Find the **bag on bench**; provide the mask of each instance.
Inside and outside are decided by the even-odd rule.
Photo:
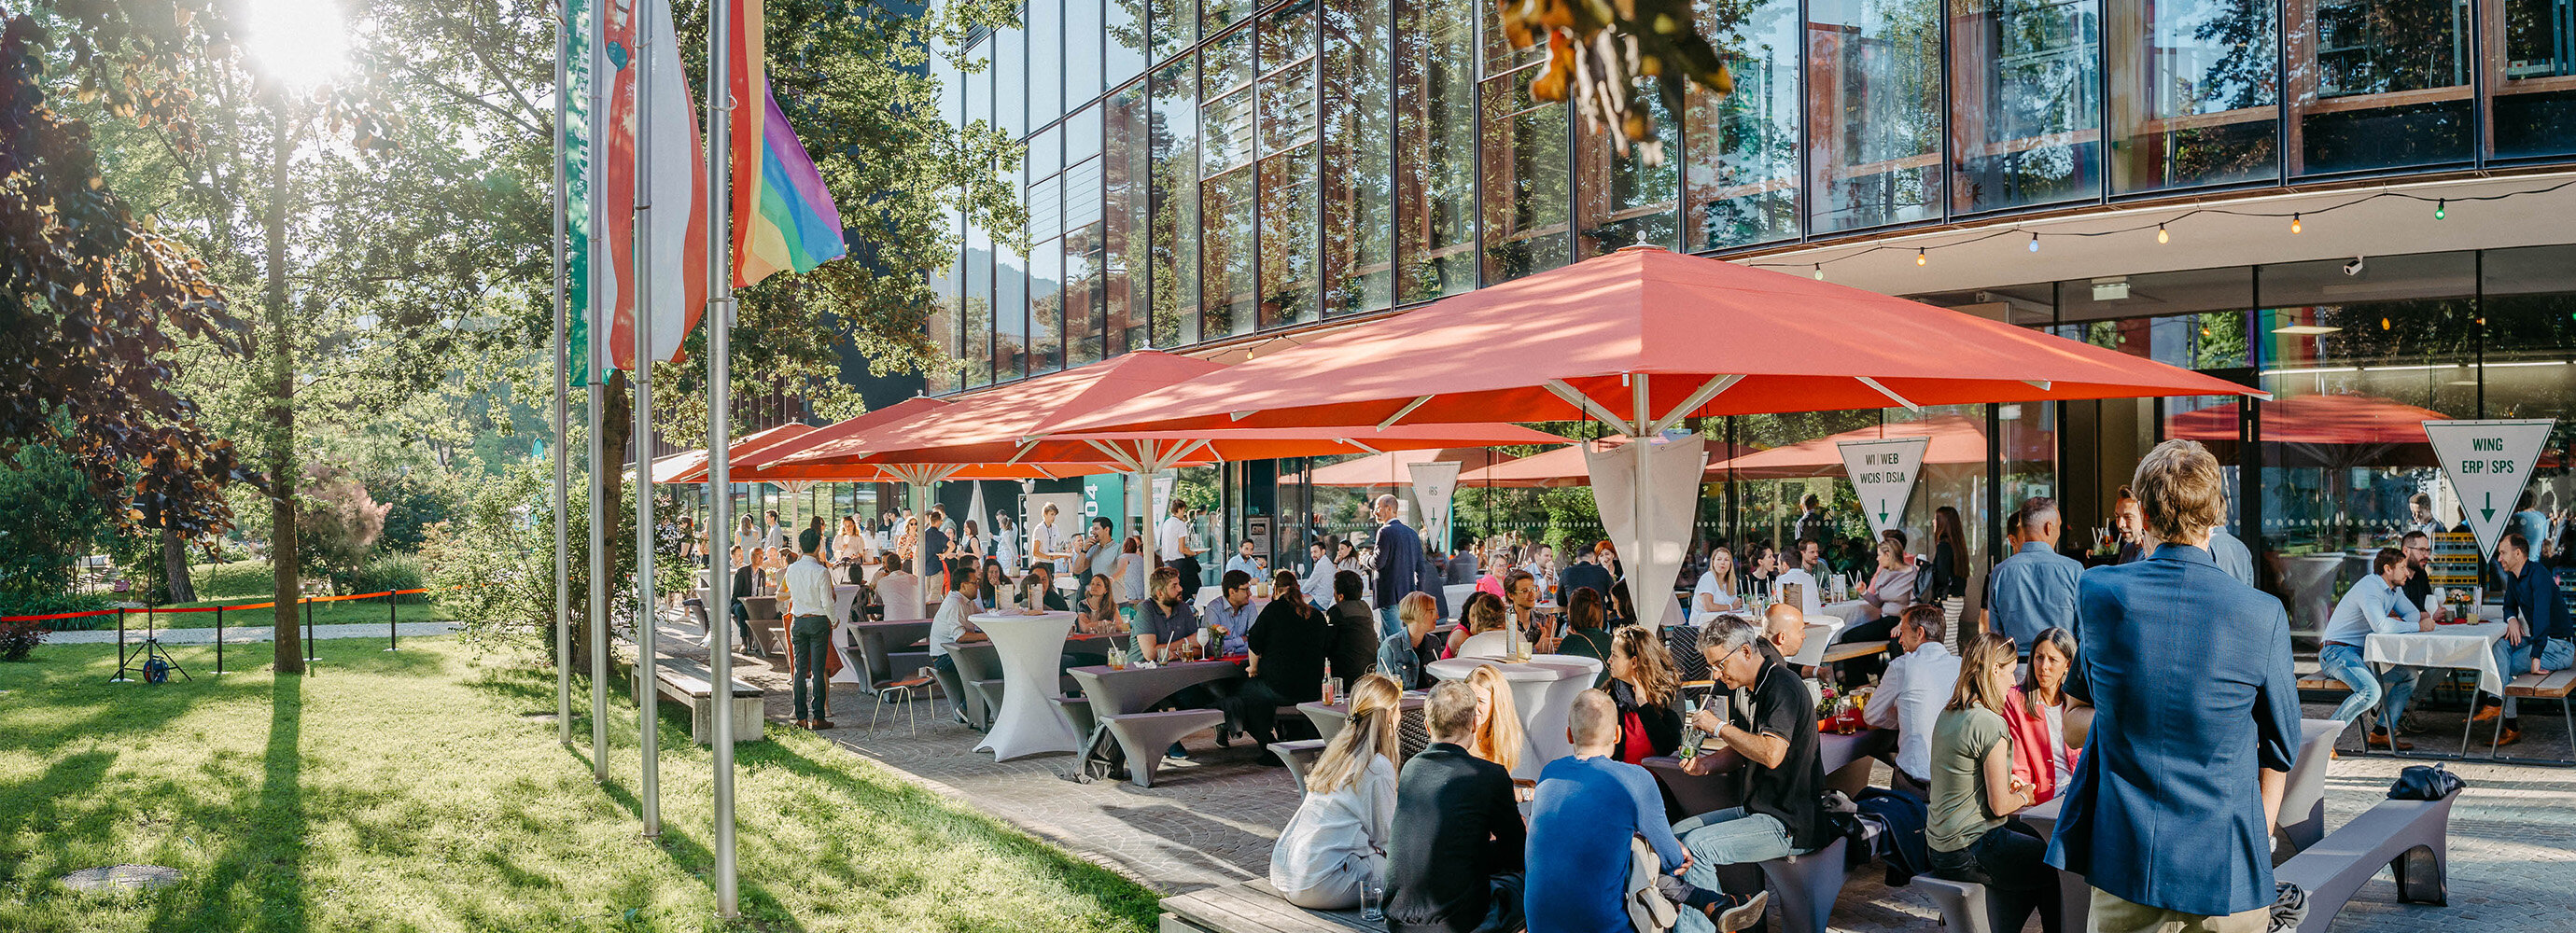
[[[2440,800],[2463,789],[2465,785],[2464,781],[2448,771],[2445,766],[2437,764],[2429,766],[2419,765],[2404,768],[2387,793],[2387,799],[2429,801]]]
[[[1120,780],[1126,777],[1123,751],[1109,731],[1108,724],[1105,720],[1096,724],[1071,769],[1061,775],[1067,780],[1083,785],[1105,780]]]

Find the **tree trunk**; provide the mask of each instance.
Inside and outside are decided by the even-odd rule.
[[[167,591],[170,601],[179,603],[194,602],[197,598],[193,590],[185,544],[176,531],[165,527],[161,534],[161,545]]]
[[[300,472],[294,448],[294,343],[290,330],[293,319],[288,307],[285,240],[285,213],[290,174],[289,104],[281,92],[272,97],[272,179],[266,219],[266,299],[268,307],[270,372],[268,462],[272,508],[271,557],[273,569],[274,627],[274,670],[281,674],[302,674],[305,669],[300,632],[300,591],[296,493]]]
[[[616,415],[629,409],[628,382],[622,371],[610,370],[607,374],[601,410],[605,415],[595,427],[603,441],[604,459],[592,469],[590,493],[592,500],[603,504],[606,520],[588,528],[586,540],[578,544],[569,555],[576,580],[587,580],[591,548],[603,548],[606,555],[608,604],[613,606],[622,581],[626,579],[628,543],[632,536],[622,533],[631,517],[621,508],[624,452],[632,433],[632,419]],[[589,588],[585,583],[570,594],[574,612],[572,663],[580,670],[587,670],[590,640],[588,618]]]

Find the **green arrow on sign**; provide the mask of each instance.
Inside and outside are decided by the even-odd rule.
[[[2492,491],[2487,491],[2486,496],[2485,507],[2481,510],[2483,519],[2491,521],[2495,511],[2492,505]]]
[[[1882,527],[1887,522],[1888,514],[1885,498],[1882,498],[1878,515]]]

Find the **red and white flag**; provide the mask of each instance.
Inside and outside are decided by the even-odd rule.
[[[636,288],[640,275],[651,275],[651,344],[657,362],[676,359],[683,339],[701,317],[707,298],[707,234],[705,164],[693,102],[675,38],[668,0],[609,0],[606,57],[613,74],[604,171],[599,176],[606,202],[597,244],[608,261],[597,284],[611,324],[606,329],[611,367],[631,370],[635,356]],[[639,111],[650,110],[649,169],[651,254],[639,274],[635,252]],[[649,86],[639,98],[636,78],[643,58],[650,57]],[[638,56],[638,21],[648,25],[646,42]]]

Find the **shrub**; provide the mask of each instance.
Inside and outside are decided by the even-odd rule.
[[[424,578],[421,561],[416,554],[381,554],[366,561],[337,582],[339,592],[346,594],[369,593],[422,588]],[[407,601],[417,601],[415,597],[403,597]]]
[[[73,564],[89,550],[92,538],[108,521],[107,507],[89,487],[86,477],[69,458],[41,446],[29,446],[0,461],[0,500],[10,507],[0,511],[0,593],[28,595],[58,593],[70,588],[74,579]]]
[[[45,630],[36,622],[20,622],[16,623],[0,623],[0,662],[21,662],[28,659],[36,645],[41,642]]]

